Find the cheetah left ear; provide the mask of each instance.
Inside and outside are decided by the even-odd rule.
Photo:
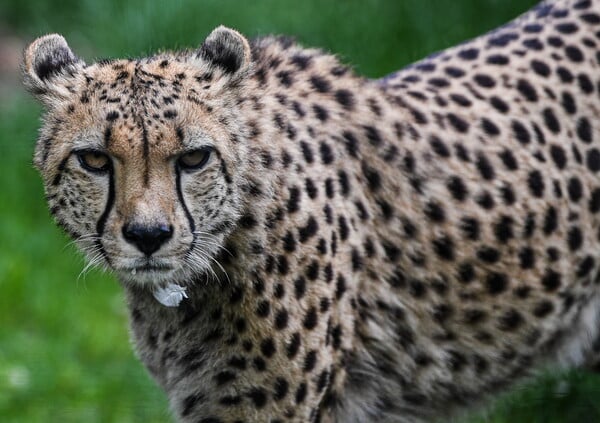
[[[72,52],[64,38],[57,34],[50,34],[39,38],[34,41],[25,49],[21,68],[24,86],[34,95],[43,102],[48,103],[53,97],[63,97],[69,94],[68,89],[69,81],[76,71],[84,67],[85,63]]]
[[[197,57],[201,58],[213,65],[219,67],[229,74],[234,74],[248,67],[251,60],[251,50],[247,39],[237,31],[223,26],[219,26],[211,32],[197,52]]]

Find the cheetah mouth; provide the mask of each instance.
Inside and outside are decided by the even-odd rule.
[[[170,271],[174,268],[172,266],[164,265],[159,265],[161,266],[147,264],[145,265],[136,267],[132,267],[129,271],[134,273],[137,272],[165,272]]]
[[[160,262],[153,260],[147,260],[140,263],[136,263],[133,265],[129,266],[119,269],[119,271],[135,276],[137,274],[163,274],[168,273],[174,270],[174,266],[169,264]]]

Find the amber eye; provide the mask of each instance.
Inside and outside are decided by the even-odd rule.
[[[76,153],[79,161],[82,167],[87,170],[93,172],[106,172],[110,167],[111,163],[109,157],[105,154],[101,152],[93,150],[89,150]]]
[[[211,148],[207,147],[195,150],[185,153],[180,156],[178,160],[178,164],[182,169],[191,171],[200,169],[207,163],[211,153]]]

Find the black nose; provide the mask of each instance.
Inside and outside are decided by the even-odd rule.
[[[133,224],[127,224],[123,226],[122,231],[124,238],[130,243],[134,244],[137,248],[148,256],[149,256],[160,248],[173,234],[173,230],[172,226],[163,224],[155,226],[145,226]]]

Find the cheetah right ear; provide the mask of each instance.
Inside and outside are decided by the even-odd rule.
[[[249,66],[251,59],[251,50],[247,39],[237,31],[223,26],[219,26],[211,32],[197,52],[197,56],[209,63],[222,69],[229,74],[235,74]]]
[[[74,55],[63,37],[57,34],[50,34],[39,38],[34,41],[25,49],[21,68],[22,72],[23,82],[29,92],[45,103],[57,96],[62,97],[69,95],[68,87],[70,80],[76,71],[84,67],[85,63]]]

